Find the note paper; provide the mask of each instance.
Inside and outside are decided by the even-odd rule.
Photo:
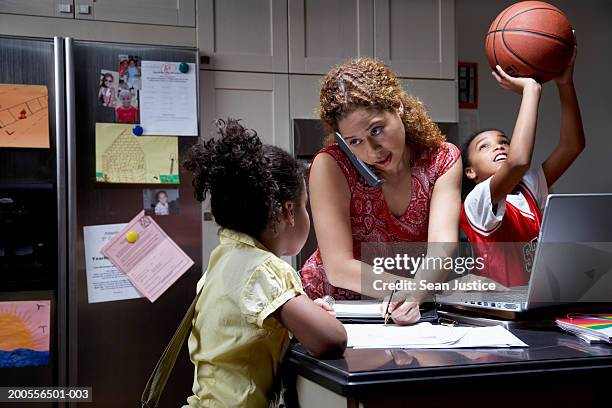
[[[489,347],[529,347],[502,326],[480,327],[452,327],[427,323],[420,323],[416,325],[407,326],[368,324],[349,324],[345,325],[348,337],[348,347],[361,348],[403,348],[426,349],[454,348]]]
[[[146,216],[143,210],[108,242],[103,246],[101,251],[120,271],[124,273],[136,288],[152,302],[156,300],[184,273],[195,263],[183,251],[161,228],[150,216]],[[127,242],[126,237],[127,232],[135,232],[137,238],[134,243]]]
[[[140,97],[140,123],[144,130],[144,135],[163,135],[198,136],[197,123],[197,99],[196,66],[192,63],[187,64],[188,70],[184,73],[179,70],[180,62],[142,61],[141,65],[142,71]]]
[[[103,246],[128,224],[110,224],[108,225],[101,225],[87,226],[83,227],[84,233],[84,240],[88,296],[88,302],[92,303],[130,299],[143,297],[137,290],[136,290],[127,277],[114,266],[100,251]]]

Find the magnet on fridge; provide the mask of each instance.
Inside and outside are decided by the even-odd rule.
[[[135,243],[138,239],[138,234],[134,231],[128,231],[125,236],[126,241],[129,243]]]
[[[142,135],[144,131],[141,125],[135,125],[132,129],[133,134],[137,136],[141,136]]]
[[[187,73],[189,69],[189,65],[187,63],[181,62],[183,63],[180,63],[178,68],[181,73]]]

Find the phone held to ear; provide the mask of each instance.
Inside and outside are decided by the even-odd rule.
[[[383,182],[373,171],[373,170],[362,161],[358,158],[355,155],[350,149],[348,145],[339,133],[335,131],[335,139],[337,143],[341,149],[347,156],[353,165],[357,170],[366,180],[371,186],[375,187],[379,187]]]

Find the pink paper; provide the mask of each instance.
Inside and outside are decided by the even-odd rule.
[[[120,271],[124,273],[136,288],[152,302],[156,300],[184,273],[195,263],[185,253],[159,226],[154,220],[142,211],[132,220],[106,244],[102,247],[101,251]],[[135,232],[139,235],[135,243],[129,243],[126,239],[126,234],[131,231]]]

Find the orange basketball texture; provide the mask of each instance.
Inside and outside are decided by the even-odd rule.
[[[489,64],[494,71],[496,65],[500,65],[505,72],[513,76],[531,77],[543,83],[560,75],[571,59],[575,42],[571,24],[561,10],[550,4],[539,1],[525,1],[511,5],[500,13],[491,24],[485,39],[485,48]]]

